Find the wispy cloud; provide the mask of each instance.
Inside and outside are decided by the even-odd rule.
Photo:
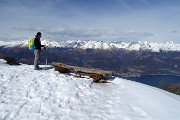
[[[141,0],[144,4],[149,5],[150,5],[149,1],[147,0]]]
[[[129,11],[134,11],[134,9],[127,3],[123,1],[120,1],[120,5],[126,9],[131,10]]]
[[[30,26],[30,27],[21,28],[17,28],[13,27],[14,30],[26,31],[26,33],[31,33],[31,36],[28,37],[33,37],[32,33],[36,34],[36,32],[41,31],[43,35],[43,39],[56,40],[61,40],[59,41],[72,39],[89,40],[96,40],[113,41],[123,41],[121,40],[128,42],[133,41],[137,41],[142,40],[146,38],[154,36],[154,34],[153,33],[145,32],[139,32],[134,30],[122,31],[115,29],[108,29],[90,28],[79,28],[81,29],[74,28],[70,28],[66,26],[47,27],[34,27]]]

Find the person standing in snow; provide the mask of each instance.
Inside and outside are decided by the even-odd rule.
[[[41,45],[40,37],[41,38],[42,37],[41,32],[38,32],[35,37],[34,42],[35,49],[34,52],[35,57],[34,60],[34,70],[38,70],[43,69],[39,67],[39,61],[40,57],[41,47],[45,47],[43,48],[46,49],[46,46],[45,45]]]

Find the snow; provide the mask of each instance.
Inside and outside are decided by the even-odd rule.
[[[147,42],[149,41],[141,42],[141,41],[129,43],[121,42],[110,42],[96,41],[92,41],[88,40],[88,41],[75,40],[61,41],[62,42],[52,41],[42,40],[41,43],[46,45],[50,47],[57,47],[70,48],[74,48],[91,49],[121,49],[133,51],[132,50],[138,51],[141,50],[146,50],[154,52],[160,52],[161,50],[166,51],[180,51],[180,44],[177,44],[172,41],[170,41],[165,43]],[[25,40],[23,41],[14,41],[8,42],[0,41],[0,46],[10,47],[17,46],[23,47],[27,47],[28,41],[29,40]]]
[[[33,66],[29,65],[11,66],[7,65],[4,60],[0,60],[0,120],[179,120],[180,108],[180,96],[175,95],[164,91],[157,88],[152,87],[139,83],[119,78],[115,78],[115,80],[110,83],[103,84],[99,84],[95,83],[91,84],[92,79],[84,78],[76,78],[72,76],[68,76],[60,73],[51,69],[37,71],[33,70]]]
[[[6,64],[6,60],[2,59],[0,59],[0,65],[5,65]]]
[[[23,40],[25,41],[10,41],[8,42],[0,41],[0,46],[11,47],[17,46],[26,47],[28,46],[28,40]]]

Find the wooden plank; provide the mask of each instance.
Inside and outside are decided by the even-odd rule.
[[[53,66],[57,67],[66,68],[64,69],[75,71],[77,73],[82,73],[93,74],[97,74],[105,76],[112,76],[112,71],[107,71],[103,70],[93,69],[86,68],[74,66],[63,64],[64,63],[53,62],[53,64],[52,62]]]

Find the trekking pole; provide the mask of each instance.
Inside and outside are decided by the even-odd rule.
[[[47,48],[45,48],[45,69],[47,69]]]

